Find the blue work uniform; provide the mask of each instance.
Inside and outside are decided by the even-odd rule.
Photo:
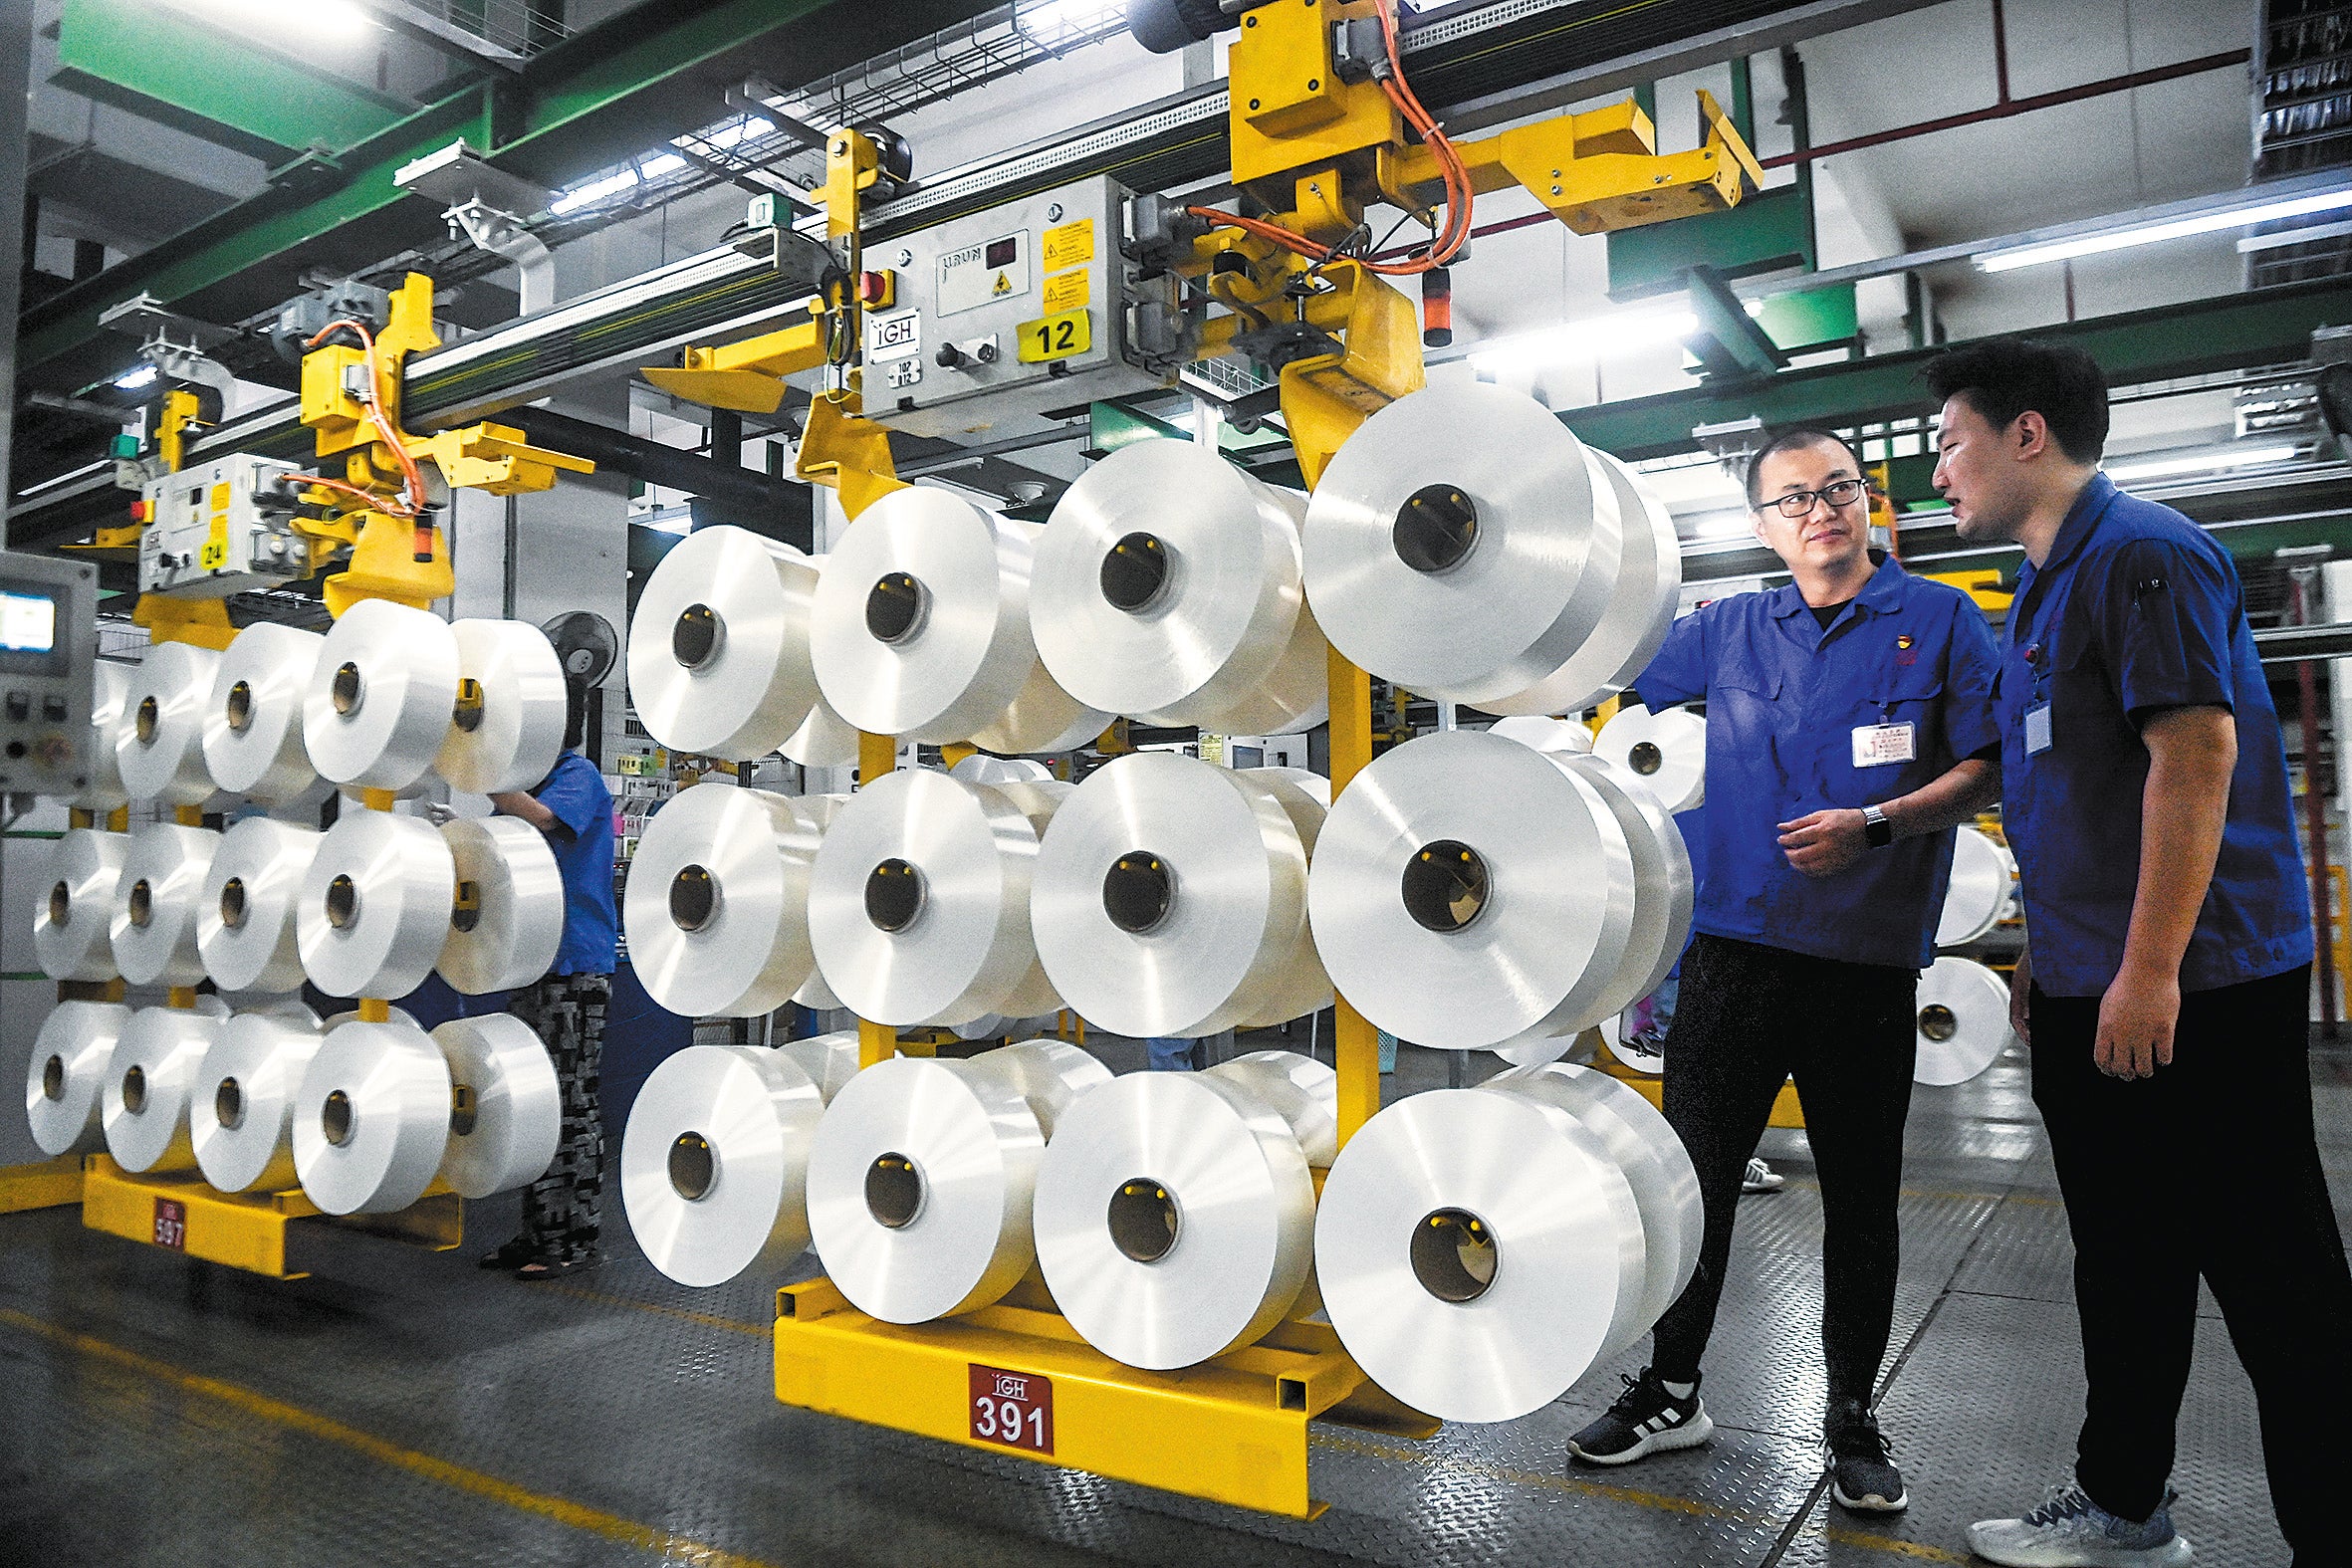
[[[1858,594],[1823,627],[1794,584],[1717,600],[1680,619],[1635,686],[1652,710],[1698,698],[1707,701],[1705,820],[1693,854],[1709,868],[1696,902],[1694,931],[1843,962],[1920,969],[1933,960],[1933,937],[1949,881],[1954,835],[1949,831],[1900,838],[1829,878],[1808,877],[1788,865],[1778,824],[1827,808],[1855,808],[1908,794],[1998,743],[1991,695],[1998,654],[1989,626],[1973,600],[1955,588],[1912,576],[1890,558],[1881,562]]]
[[[2042,566],[2022,567],[2001,656],[1998,693],[2003,747],[2004,826],[2019,865],[2035,982],[2050,997],[2103,995],[2119,970],[2139,880],[2145,786],[2151,761],[2139,728],[2153,714],[2169,708],[2213,704],[2234,712],[2238,748],[2218,863],[2184,960],[2179,985],[2193,993],[2282,974],[2314,959],[2308,895],[2293,826],[2282,740],[2231,558],[2206,532],[2169,507],[2125,496],[2101,473],[2076,498]]]
[[[616,967],[617,921],[613,887],[612,798],[597,768],[580,753],[566,750],[547,779],[531,792],[557,820],[546,836],[558,863],[566,896],[566,924],[551,975],[611,974]]]

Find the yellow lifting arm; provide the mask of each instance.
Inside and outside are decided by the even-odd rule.
[[[713,347],[685,347],[678,366],[647,367],[639,371],[650,384],[677,397],[706,406],[770,415],[782,404],[788,375],[821,367],[827,361],[827,319],[815,313],[823,309],[812,301],[812,319],[736,343]]]
[[[1595,234],[1731,208],[1763,182],[1762,166],[1712,95],[1701,89],[1697,97],[1707,134],[1701,147],[1681,153],[1657,154],[1654,125],[1633,100],[1505,131],[1495,137],[1454,143],[1478,191],[1484,193],[1518,183],[1578,234]],[[1437,157],[1426,145],[1404,148],[1393,160],[1392,187],[1419,201],[1431,200],[1442,182]]]
[[[796,460],[796,475],[807,482],[836,489],[846,516],[853,519],[875,500],[907,485],[896,477],[886,429],[860,416],[860,402],[853,391],[823,393],[813,399]]]

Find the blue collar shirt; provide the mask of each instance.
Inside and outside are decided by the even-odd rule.
[[[1829,878],[1810,878],[1790,867],[1778,842],[1779,824],[1825,808],[1854,808],[1908,794],[1998,743],[1991,693],[1997,654],[1990,627],[1974,601],[1954,587],[1912,576],[1889,558],[1824,629],[1794,585],[1719,599],[1680,619],[1635,686],[1652,710],[1704,697],[1707,705],[1706,805],[1693,858],[1708,867],[1698,891],[1694,930],[1833,960],[1917,970],[1932,962],[1934,933],[1949,882],[1954,833],[1919,834],[1867,852],[1855,865]],[[1911,760],[1856,767],[1856,732],[1910,725]]]
[[[2181,969],[2183,991],[2204,991],[2279,974],[2313,960],[2308,894],[2292,821],[2282,737],[2245,613],[2240,582],[2228,553],[2202,529],[2171,508],[2124,495],[2101,473],[2077,497],[2042,567],[2022,567],[2002,651],[1997,692],[2002,733],[2004,824],[2019,865],[2035,982],[2052,997],[2102,995],[2119,971],[2137,889],[2149,755],[2139,728],[2154,713],[2182,706],[2222,706],[2234,714],[2237,750],[2219,861]]]
[[[614,856],[611,796],[596,766],[577,752],[566,751],[547,779],[531,792],[557,819],[545,836],[557,861],[565,891],[566,917],[557,959],[550,973],[556,976],[611,974],[615,970],[618,926],[613,884]]]

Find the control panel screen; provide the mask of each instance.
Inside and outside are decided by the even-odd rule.
[[[64,674],[68,668],[68,652],[60,639],[58,595],[51,589],[24,582],[0,581],[0,671],[15,673]]]

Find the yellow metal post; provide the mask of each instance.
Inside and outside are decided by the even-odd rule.
[[[1334,1040],[1338,1103],[1338,1135],[1341,1145],[1381,1109],[1378,1030],[1342,998],[1336,999]],[[1372,725],[1369,675],[1333,648],[1329,654],[1329,752],[1331,790],[1334,802],[1356,774],[1369,765],[1372,755]]]
[[[858,753],[858,785],[863,788],[894,771],[897,759],[897,743],[895,737],[860,732]],[[897,1054],[899,1043],[895,1027],[860,1017],[858,1024],[860,1039],[860,1067],[872,1066]]]

